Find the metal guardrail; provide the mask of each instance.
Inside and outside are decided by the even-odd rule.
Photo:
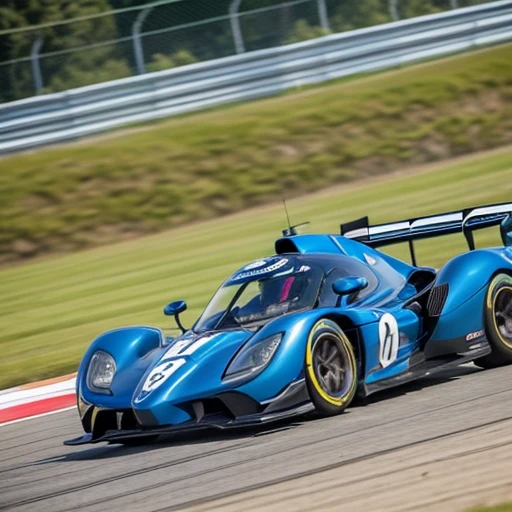
[[[316,83],[357,73],[398,66],[410,62],[500,42],[512,39],[512,0],[503,0],[492,3],[328,36],[305,42],[233,56],[165,71],[100,84],[0,105],[0,154],[78,138],[124,125],[211,107],[231,102],[237,102],[277,94],[290,88]]]

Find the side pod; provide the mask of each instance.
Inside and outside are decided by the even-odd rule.
[[[448,285],[448,292],[441,312],[444,316],[454,311],[480,291],[487,286],[492,276],[499,270],[508,268],[512,271],[512,261],[506,258],[504,249],[483,249],[472,251],[459,255],[448,262],[441,270],[436,281],[436,286]]]

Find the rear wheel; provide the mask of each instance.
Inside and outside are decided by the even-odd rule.
[[[484,307],[484,311],[485,329],[488,340],[492,348],[492,352],[488,355],[475,360],[475,364],[484,368],[491,368],[501,366],[512,362],[512,277],[503,273],[495,276],[489,286]]]
[[[323,415],[333,415],[341,413],[350,403],[355,395],[357,383],[357,364],[353,348],[349,340],[336,323],[327,319],[322,319],[314,325],[309,335],[306,352],[305,372],[307,385],[310,397],[317,411]]]

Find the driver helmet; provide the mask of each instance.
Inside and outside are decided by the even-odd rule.
[[[260,302],[263,307],[267,307],[272,304],[278,304],[287,302],[291,302],[298,299],[302,291],[301,279],[296,274],[287,276],[259,281],[260,295]]]

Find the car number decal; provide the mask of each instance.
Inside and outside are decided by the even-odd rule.
[[[383,368],[385,368],[394,362],[398,356],[399,340],[399,332],[397,320],[391,313],[385,313],[381,318],[379,322],[379,360]]]
[[[207,335],[200,337],[195,340],[188,346],[187,346],[185,350],[180,350],[179,354],[180,356],[185,355],[191,355],[218,335],[215,333],[213,334]]]
[[[186,359],[176,359],[174,360],[167,360],[163,361],[156,366],[149,374],[146,379],[142,388],[142,392],[149,393],[156,389],[172,374],[186,362]]]
[[[178,340],[172,344],[165,354],[165,358],[175,357],[185,355],[191,355],[200,348],[207,343],[217,336],[217,332],[213,334],[205,335],[190,339]]]

